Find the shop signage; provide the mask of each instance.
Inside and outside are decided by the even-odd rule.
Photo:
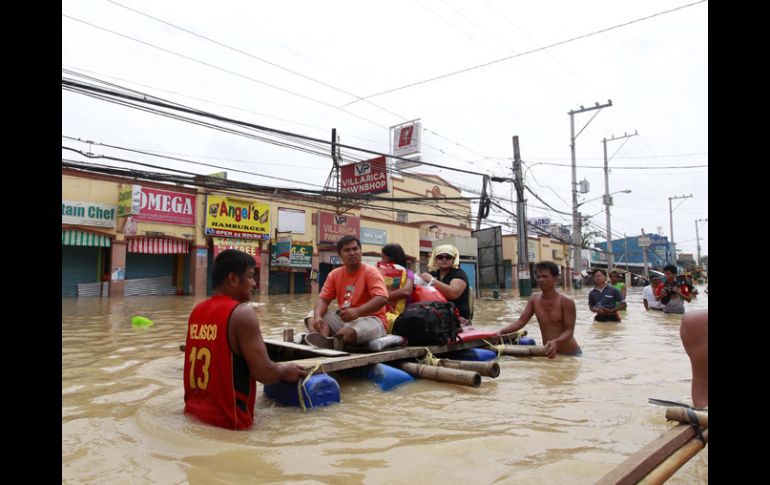
[[[384,230],[373,229],[362,227],[361,230],[361,235],[360,239],[362,243],[378,245],[383,245],[387,244],[387,232]]]
[[[318,216],[318,242],[321,244],[334,244],[344,236],[351,235],[359,238],[360,228],[360,218],[346,215],[337,215],[337,214],[319,211]]]
[[[212,238],[213,246],[213,257],[215,258],[221,252],[228,249],[235,249],[246,253],[252,256],[255,260],[258,268],[261,264],[260,257],[260,241],[256,240],[249,240],[229,238],[221,238],[216,237]],[[200,256],[202,250],[205,257],[206,249],[198,249],[198,255]]]
[[[132,215],[135,221],[143,221],[191,226],[195,226],[195,195],[157,189],[135,185],[121,185],[119,190],[118,217]]]
[[[122,217],[139,213],[141,201],[141,186],[129,184],[119,184],[118,207],[117,217]]]
[[[270,240],[270,216],[269,205],[255,200],[244,200],[215,195],[207,195],[205,234],[209,236],[215,236],[248,239],[259,239]]]
[[[290,263],[292,268],[303,268],[307,269],[312,268],[312,261],[313,247],[312,242],[306,242],[294,241],[291,246]]]
[[[271,267],[278,268],[287,268],[291,267],[290,261],[291,243],[290,238],[272,243],[271,254]]]
[[[278,232],[288,232],[301,234],[305,234],[305,211],[300,209],[282,208],[278,207]]]
[[[389,192],[389,179],[386,167],[386,160],[384,156],[361,162],[340,166],[340,192],[358,194],[365,194]]]
[[[404,124],[391,127],[393,152],[391,153],[396,156],[403,156],[415,153],[419,153],[421,150],[420,142],[421,136],[421,122],[416,120]]]
[[[62,200],[62,224],[68,224],[94,226],[112,228],[116,228],[116,206],[112,205],[98,203],[77,201]]]

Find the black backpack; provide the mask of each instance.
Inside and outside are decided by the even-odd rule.
[[[443,345],[455,341],[461,327],[456,308],[453,302],[418,302],[408,305],[404,311],[398,316],[393,325],[392,334],[402,336],[408,341],[408,345]]]

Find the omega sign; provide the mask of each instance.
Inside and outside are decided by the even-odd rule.
[[[162,190],[146,187],[141,187],[141,193],[139,213],[134,216],[135,220],[139,221],[162,222],[173,224],[193,226],[195,223],[195,195]]]
[[[383,156],[357,163],[345,165],[340,168],[341,172],[340,181],[340,191],[344,193],[363,194],[389,192],[389,179],[386,168],[386,158]]]

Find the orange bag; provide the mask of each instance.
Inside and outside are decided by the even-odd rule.
[[[429,301],[447,302],[447,300],[440,291],[435,288],[431,286],[424,286],[415,284],[414,289],[412,293],[412,302],[431,302]]]

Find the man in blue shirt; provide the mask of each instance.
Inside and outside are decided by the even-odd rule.
[[[626,303],[620,292],[614,287],[607,284],[607,274],[605,270],[601,269],[596,269],[593,276],[595,284],[595,288],[589,293],[589,307],[592,312],[596,313],[594,320],[601,322],[621,322],[618,311],[626,309]]]

